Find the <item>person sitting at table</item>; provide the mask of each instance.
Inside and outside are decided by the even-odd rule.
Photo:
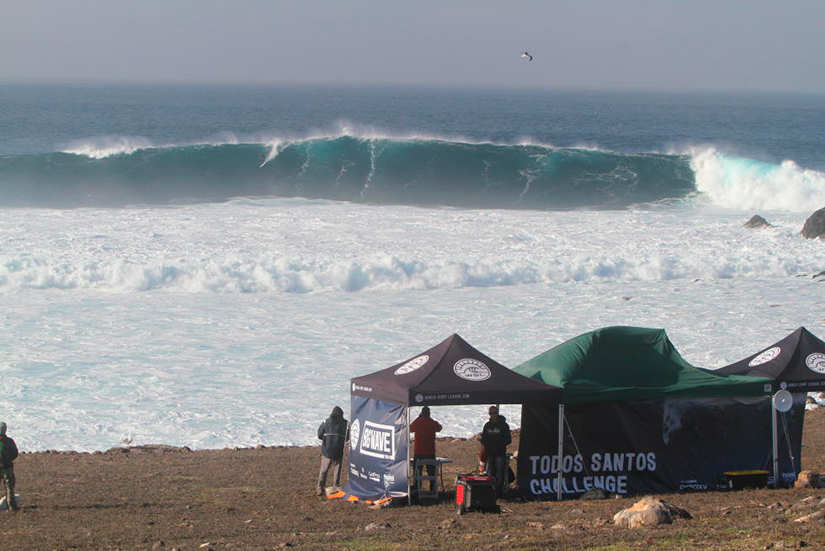
[[[435,459],[435,435],[442,430],[442,426],[430,417],[430,407],[424,406],[421,411],[420,415],[411,423],[410,430],[414,435],[414,462],[413,471],[417,476],[419,472],[418,461],[421,459]],[[426,468],[429,476],[434,477],[435,475],[435,465],[427,465]],[[431,486],[430,491],[435,491],[435,478],[431,479]]]

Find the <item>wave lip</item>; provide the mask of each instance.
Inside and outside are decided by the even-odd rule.
[[[345,134],[292,140],[274,140],[269,143],[243,143],[157,147],[140,138],[118,138],[76,143],[62,153],[0,157],[0,206],[74,207],[221,201],[242,196],[298,197],[382,204],[399,204],[472,208],[555,209],[588,208],[625,208],[631,205],[685,197],[695,190],[689,156],[651,153],[632,154],[528,144],[509,145],[420,138],[361,137]]]
[[[71,143],[61,152],[70,154],[79,155],[99,160],[115,155],[130,154],[142,149],[147,149],[153,147],[151,142],[147,139],[142,137],[118,136],[104,136],[104,137],[82,140],[78,140]]]

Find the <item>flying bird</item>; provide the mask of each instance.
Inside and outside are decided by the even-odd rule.
[[[520,57],[526,58],[529,60],[527,61],[532,61],[533,57],[532,55],[531,55],[526,51],[522,53]]]

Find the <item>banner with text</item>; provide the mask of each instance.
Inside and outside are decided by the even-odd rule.
[[[351,416],[348,467],[348,479],[344,492],[363,500],[376,500],[388,497],[407,497],[407,453],[408,431],[405,406],[352,395],[351,400]]]
[[[769,397],[753,398],[663,399],[628,402],[610,402],[565,406],[566,421],[563,458],[561,462],[563,498],[575,498],[590,490],[599,489],[616,494],[642,494],[725,488],[725,471],[771,470],[771,403]],[[548,500],[556,498],[558,467],[558,407],[524,406],[518,464],[518,482],[521,493],[526,499]],[[793,480],[798,472],[804,405],[798,404],[784,416],[780,429],[780,470],[784,481]]]

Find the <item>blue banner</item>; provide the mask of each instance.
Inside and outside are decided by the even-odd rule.
[[[348,461],[348,479],[344,492],[361,500],[376,500],[388,497],[406,497],[408,465],[407,460],[409,438],[405,406],[352,395],[351,402],[350,447]]]

